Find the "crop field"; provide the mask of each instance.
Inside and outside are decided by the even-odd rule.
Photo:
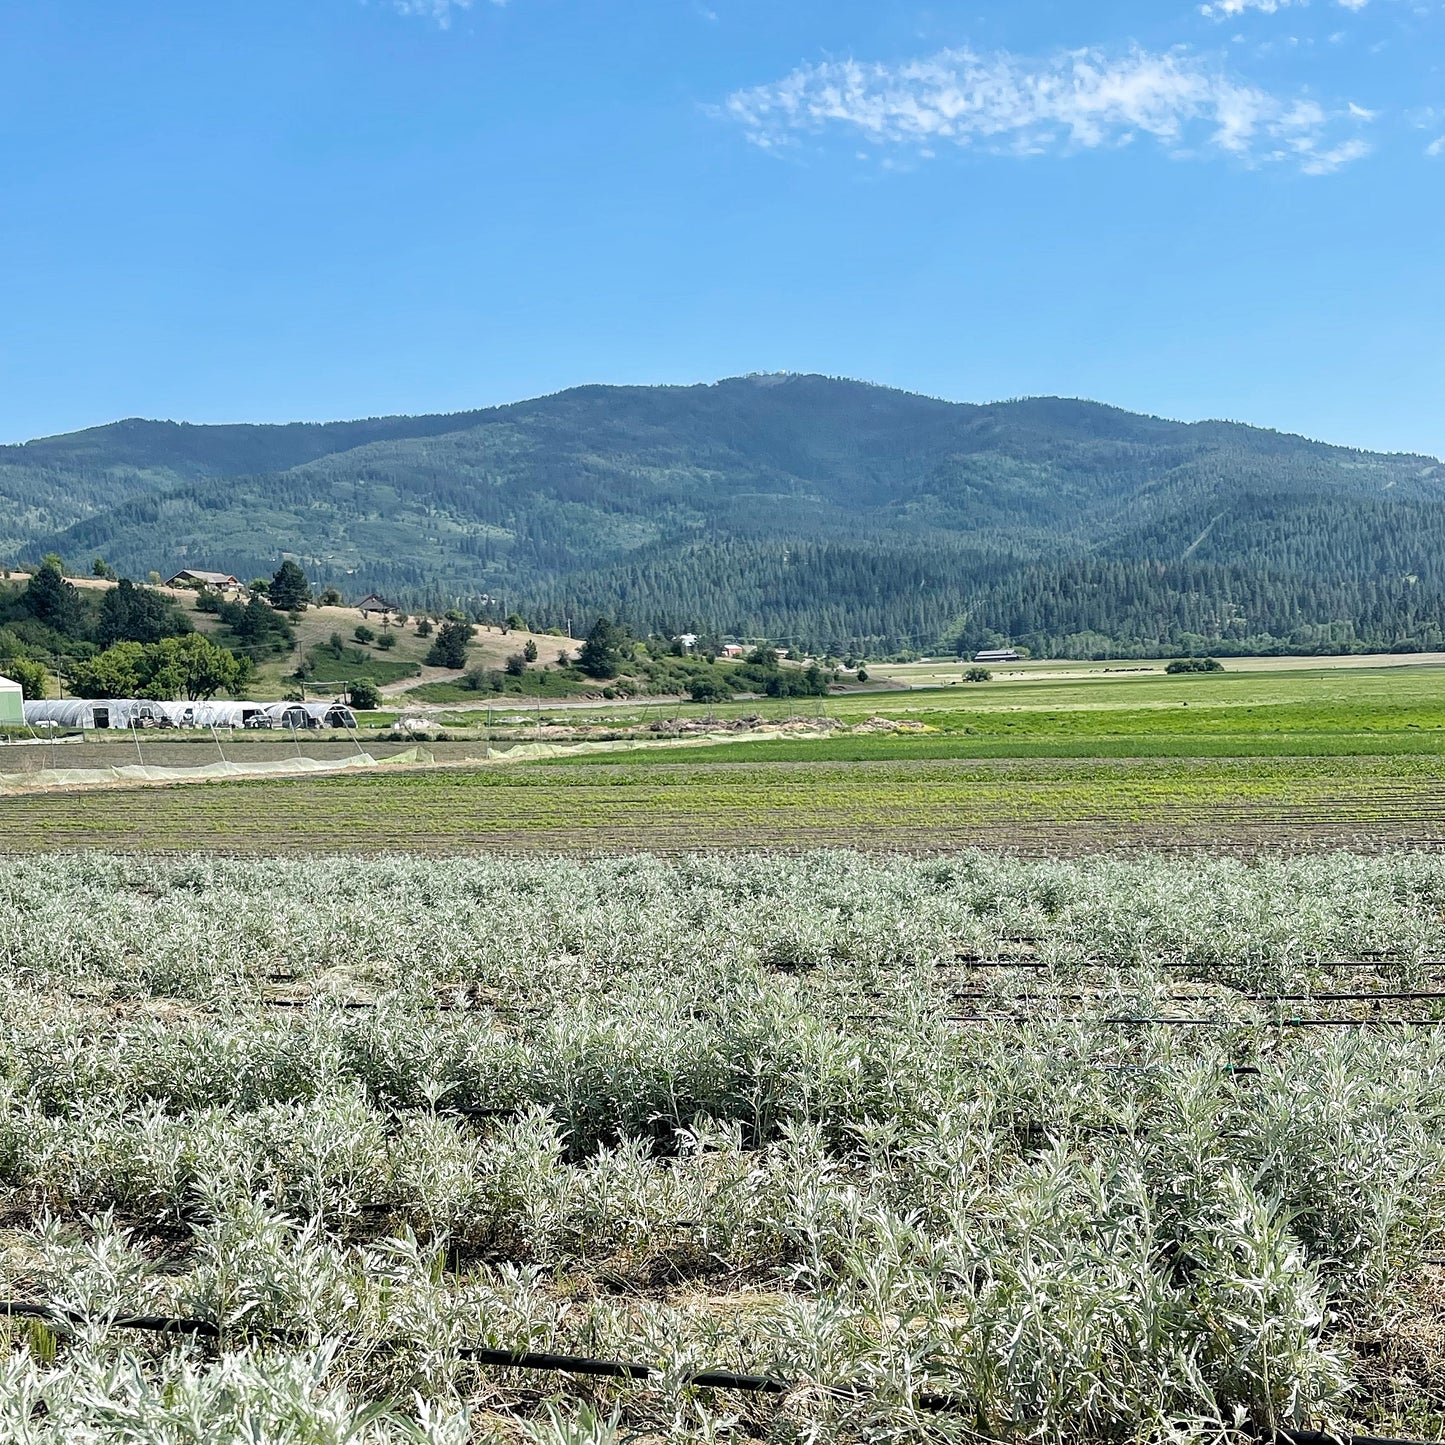
[[[130,1445],[690,1441],[1212,1441],[1260,1439],[1282,1426],[1439,1438],[1445,1409],[1445,858],[1406,853],[1261,861],[1143,857],[1034,862],[973,852],[915,860],[833,852],[787,857],[215,860],[102,855],[12,861],[0,874],[0,1439],[32,1445]]]
[[[946,757],[1355,756],[1445,753],[1445,667],[1416,665],[1398,667],[1258,670],[1177,677],[1096,675],[1082,680],[1006,682],[891,692],[850,692],[820,700],[736,702],[707,709],[724,718],[750,713],[769,720],[818,715],[854,728],[878,717],[927,729],[927,737],[889,739],[890,755]],[[661,702],[589,713],[547,713],[556,722],[661,723],[703,711],[685,704]],[[490,715],[499,721],[525,721],[537,714],[497,709]]]
[[[921,718],[940,728],[978,726],[975,714],[1024,722],[1041,714],[1049,731],[1071,716],[1078,727],[1130,734],[1137,724],[1159,730],[1201,731],[1193,712],[1223,713],[1239,731],[1267,731],[1277,719],[1292,728],[1308,723],[1310,731],[1378,730],[1417,725],[1438,731],[1445,722],[1445,666],[1429,665],[1302,669],[1283,665],[1274,670],[1264,668],[1182,676],[1097,674],[1071,680],[1038,679],[884,691],[849,691],[823,699],[753,700],[709,706],[721,715],[752,711],[769,717],[825,713],[852,723],[874,715]],[[700,711],[694,704],[660,701],[635,705],[636,717]],[[605,710],[613,718],[629,714],[624,706]]]
[[[735,761],[673,761],[674,754],[580,766],[567,761],[311,779],[274,779],[0,797],[0,830],[7,851],[109,848],[273,854],[291,851],[460,853],[492,851],[605,852],[856,846],[884,851],[929,852],[977,845],[1049,853],[1137,846],[1300,850],[1330,847],[1437,846],[1445,842],[1445,757],[1059,759],[824,761],[752,761],[746,749],[742,744]]]

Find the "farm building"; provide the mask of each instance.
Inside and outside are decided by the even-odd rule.
[[[334,702],[285,702],[268,705],[247,721],[246,726],[253,728],[276,728],[300,730],[326,728],[356,729],[356,717],[350,707]]]
[[[128,728],[134,726],[171,726],[165,711],[166,704],[148,700],[126,699],[72,699],[26,701],[23,705],[23,721],[29,725],[52,725],[61,727],[99,730]]]
[[[1021,656],[1015,649],[1003,649],[983,650],[976,653],[973,658],[974,663],[996,663],[1013,662],[1021,660]]]
[[[745,650],[742,646],[735,644],[728,644],[723,646],[722,651],[722,655],[729,658],[737,658],[743,656]]]
[[[392,605],[375,594],[370,594],[359,603],[359,610],[364,617],[375,615],[385,616],[396,610]]]
[[[227,702],[211,700],[191,702],[169,702],[157,704],[172,727],[180,728],[237,728],[246,726],[250,719],[265,711],[266,704],[250,702]]]
[[[165,583],[169,587],[206,587],[221,591],[233,591],[242,590],[243,584],[234,576],[217,572],[194,569],[184,569],[173,576]]]
[[[101,730],[142,726],[183,729],[255,727],[295,729],[357,728],[354,711],[336,701],[264,703],[218,701],[156,701],[139,699],[65,699],[23,703],[19,720],[27,724]],[[4,702],[0,700],[0,719],[4,719]]]
[[[24,724],[23,703],[23,694],[20,684],[4,677],[0,677],[0,726],[19,726]]]

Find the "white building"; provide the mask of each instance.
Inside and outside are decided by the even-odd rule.
[[[24,724],[23,703],[23,692],[20,684],[8,678],[0,677],[0,726],[19,726]]]

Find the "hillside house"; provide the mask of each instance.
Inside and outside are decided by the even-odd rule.
[[[745,650],[741,645],[735,644],[727,644],[722,647],[721,652],[724,657],[735,659],[744,656]]]
[[[385,617],[396,610],[394,606],[375,594],[370,594],[360,602],[358,609],[364,618],[375,616]]]
[[[244,586],[239,579],[232,575],[196,569],[184,569],[176,574],[167,581],[166,586],[174,588],[196,588],[203,587],[222,592],[238,592],[244,590]]]

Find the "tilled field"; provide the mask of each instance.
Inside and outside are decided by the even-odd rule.
[[[154,767],[198,768],[218,761],[277,760],[303,756],[334,761],[354,756],[360,749],[379,759],[400,755],[416,745],[408,741],[387,743],[374,735],[353,736],[329,733],[296,737],[285,733],[263,732],[224,735],[219,742],[207,733],[142,732],[139,736],[91,733],[78,741],[28,743],[0,748],[0,773],[19,775],[43,769],[104,768],[141,764]],[[483,756],[486,743],[478,741],[427,742],[425,749],[442,762],[463,761]]]
[[[845,853],[606,860],[80,858],[13,860],[0,881],[0,1439],[32,1442],[610,1442],[623,1440],[1245,1440],[1285,1426],[1438,1438],[1445,1423],[1445,1276],[1445,858],[1399,854],[1243,861],[1098,858],[1040,863],[976,853],[910,860]]]

